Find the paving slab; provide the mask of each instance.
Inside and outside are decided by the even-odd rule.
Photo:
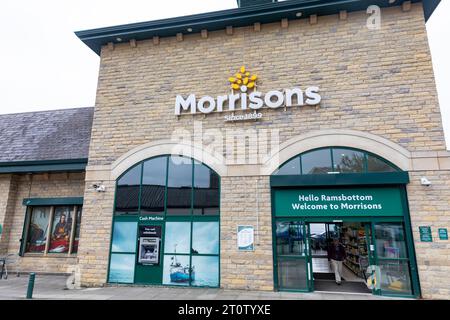
[[[151,300],[281,300],[371,300],[394,299],[364,294],[335,293],[325,292],[300,293],[290,292],[277,292],[237,290],[230,290],[214,288],[193,288],[146,286],[126,286],[118,285],[90,288],[83,288],[70,290],[66,289],[66,282],[67,278],[64,276],[36,275],[33,299],[52,300]],[[0,300],[16,300],[25,299],[28,282],[28,277],[24,276],[19,277],[11,276],[6,280],[0,280]]]

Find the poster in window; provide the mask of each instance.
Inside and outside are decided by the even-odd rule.
[[[163,285],[164,284],[182,286],[189,286],[191,280],[195,282],[195,267],[191,268],[190,263],[190,259],[189,255],[180,255],[170,254],[170,255],[164,255]]]
[[[32,211],[28,233],[27,248],[27,252],[43,253],[44,252],[47,239],[49,219],[50,217],[50,207],[34,207]]]
[[[194,272],[192,278],[191,286],[212,287],[217,287],[219,284],[219,256],[192,256],[192,265],[191,267]]]
[[[72,223],[72,215],[73,207],[69,206],[64,206],[62,207],[55,207],[55,211],[53,220],[52,229],[51,240],[49,250],[50,253],[67,253],[69,250],[70,239]]]

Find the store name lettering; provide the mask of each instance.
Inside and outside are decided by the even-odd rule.
[[[383,208],[381,204],[377,203],[364,203],[361,201],[374,201],[373,196],[369,195],[344,195],[344,194],[335,196],[323,195],[318,196],[311,194],[309,195],[299,195],[298,199],[299,203],[292,203],[292,209],[295,210],[382,210]],[[309,202],[318,202],[322,200],[322,203],[315,203],[313,204]],[[353,201],[357,201],[360,203],[350,203],[345,201],[355,202]],[[329,202],[340,202],[339,204],[331,203]]]
[[[310,105],[310,106],[317,105],[321,102],[321,96],[319,93],[319,87],[311,86],[303,90],[297,87],[280,91],[276,90],[270,91],[264,95],[263,93],[256,91],[249,93],[245,92],[219,96],[215,98],[209,96],[205,96],[199,99],[196,98],[195,94],[191,94],[186,98],[178,94],[175,102],[175,115],[180,115],[184,112],[192,114],[200,113],[207,114],[214,112],[234,111],[241,110],[257,110],[266,107],[274,109],[282,107],[288,107]]]

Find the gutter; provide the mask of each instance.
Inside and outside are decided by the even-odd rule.
[[[32,161],[24,161],[4,162],[0,162],[0,173],[33,173],[56,172],[84,172],[89,159],[84,158],[82,159],[74,159],[54,160]]]

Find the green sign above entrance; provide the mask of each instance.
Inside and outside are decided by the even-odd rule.
[[[401,192],[399,188],[335,188],[331,189],[278,189],[274,190],[274,194],[275,216],[303,216],[308,217],[331,216],[403,216],[403,212]]]

